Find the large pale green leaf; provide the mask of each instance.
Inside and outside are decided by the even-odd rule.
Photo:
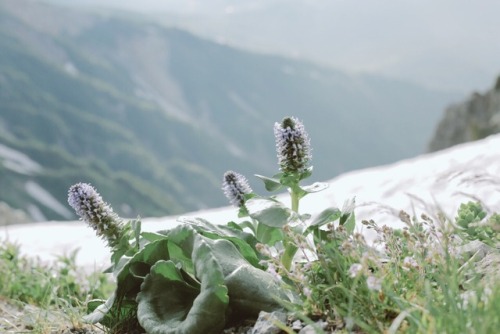
[[[241,316],[257,316],[260,311],[273,311],[282,307],[278,299],[290,300],[289,299],[284,289],[276,279],[270,274],[253,266],[245,260],[232,243],[226,240],[223,239],[206,241],[211,244],[211,251],[221,267],[224,275],[224,280],[229,292],[229,305],[232,312]]]
[[[228,225],[215,225],[202,218],[184,218],[180,221],[184,224],[188,224],[201,234],[212,239],[225,239],[231,241],[238,249],[245,259],[255,266],[260,268],[259,263],[262,257],[260,255],[256,250],[256,245],[259,241],[253,235],[242,230],[241,228]]]
[[[250,199],[246,204],[250,217],[256,220],[260,223],[272,227],[278,227],[280,228],[287,224],[292,214],[292,211],[281,203],[270,199]]]
[[[113,272],[117,282],[117,286],[113,297],[98,307],[90,314],[83,319],[88,322],[95,323],[99,322],[104,324],[107,323],[111,325],[126,313],[135,311],[136,304],[135,299],[136,294],[140,291],[140,286],[143,281],[145,275],[157,261],[169,259],[168,244],[168,240],[164,238],[150,243],[146,245],[132,257],[121,257],[119,261],[115,264]],[[108,319],[107,321],[102,319]]]
[[[201,287],[193,287],[185,282],[181,273],[172,261],[162,261],[153,266],[150,273],[146,278],[137,299],[138,305],[137,317],[142,327],[150,334],[217,334],[221,332],[226,322],[225,316],[228,303],[227,289],[225,285],[222,270],[212,253],[210,245],[204,237],[196,235],[194,239],[192,258],[195,266],[196,275],[201,281]]]

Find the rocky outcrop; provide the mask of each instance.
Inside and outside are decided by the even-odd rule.
[[[32,222],[32,221],[25,212],[20,210],[11,208],[7,203],[0,201],[0,226],[9,225],[20,224],[24,224]]]
[[[499,76],[494,87],[489,91],[484,94],[477,93],[473,93],[471,97],[464,102],[448,107],[443,118],[440,122],[436,131],[429,145],[429,151],[433,152],[439,150],[461,143],[478,140],[486,137],[492,134],[500,132],[500,76]]]

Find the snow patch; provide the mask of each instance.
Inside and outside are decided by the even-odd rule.
[[[33,175],[39,173],[42,169],[41,165],[34,161],[25,154],[1,144],[0,145],[0,159],[3,159],[3,166],[7,168],[20,174],[29,175]]]

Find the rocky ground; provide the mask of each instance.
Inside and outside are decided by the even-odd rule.
[[[40,332],[49,334],[99,334],[104,332],[94,326],[86,325],[81,324],[76,318],[70,314],[73,312],[49,311],[41,309],[32,305],[24,305],[15,301],[11,301],[0,298],[0,333],[11,334],[16,334],[36,332]]]

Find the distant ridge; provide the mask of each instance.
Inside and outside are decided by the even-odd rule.
[[[429,151],[435,151],[449,147],[454,145],[484,138],[492,134],[500,133],[500,75],[495,84],[491,89],[484,93],[474,92],[467,100],[450,106],[446,110],[429,145]]]

